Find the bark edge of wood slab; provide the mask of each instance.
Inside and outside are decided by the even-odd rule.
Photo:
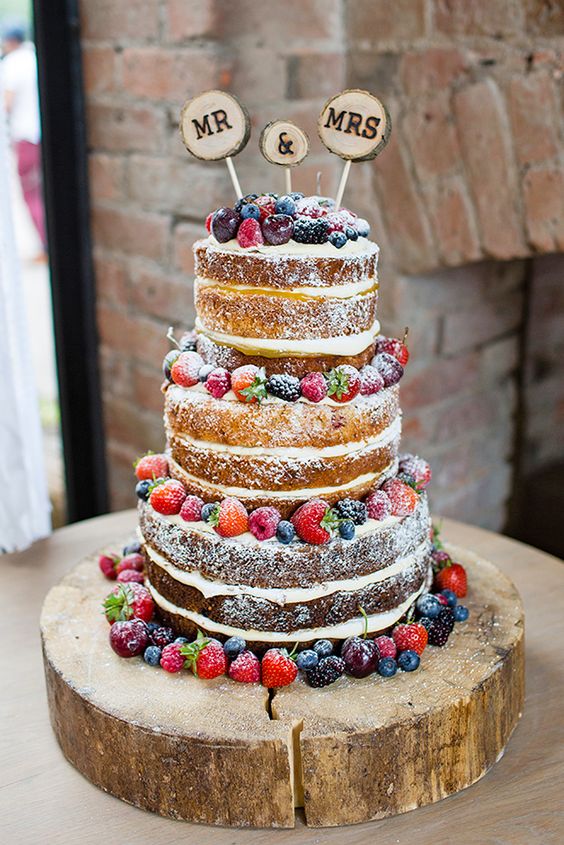
[[[85,558],[47,594],[40,619],[49,708],[52,726],[65,757],[92,783],[128,803],[170,818],[215,825],[241,827],[294,827],[294,805],[303,806],[307,824],[313,827],[347,825],[398,814],[442,799],[476,782],[500,757],[520,717],[524,699],[524,621],[521,600],[513,584],[492,564],[461,548],[446,546],[468,568],[470,620],[456,626],[446,647],[426,649],[419,671],[386,679],[375,676],[359,681],[348,678],[319,691],[298,683],[276,692],[269,703],[268,691],[259,686],[238,684],[225,678],[202,682],[187,672],[172,676],[137,659],[119,659],[108,646],[108,626],[100,611],[102,597],[114,586],[99,573],[95,555]],[[120,548],[123,538],[107,548]]]

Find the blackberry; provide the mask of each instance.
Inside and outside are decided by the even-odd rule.
[[[306,675],[309,685],[316,688],[328,686],[336,681],[343,675],[345,668],[345,663],[343,659],[334,655],[330,655],[321,659],[316,667],[307,671]]]
[[[295,220],[294,224],[293,239],[300,243],[310,244],[319,243],[319,244],[327,242],[328,238],[328,223],[322,218],[313,219],[305,217],[302,217]]]
[[[268,379],[266,386],[268,392],[272,395],[283,400],[290,402],[294,402],[298,400],[301,394],[300,387],[300,381],[297,377],[285,374],[275,374]]]
[[[425,616],[422,617],[417,620],[419,624],[423,625],[428,632],[433,623],[433,619],[429,617]]]
[[[431,625],[428,629],[428,640],[429,644],[437,646],[444,646],[447,642],[449,636],[454,626],[454,614],[451,608],[447,607],[443,607],[437,618],[433,620]]]
[[[162,648],[174,641],[175,637],[174,631],[170,627],[158,626],[150,632],[150,639],[155,646]]]
[[[367,507],[363,502],[349,498],[338,501],[335,508],[342,519],[350,519],[356,525],[363,525],[367,520]]]

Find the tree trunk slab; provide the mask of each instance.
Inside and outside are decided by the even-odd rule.
[[[345,678],[320,691],[299,682],[270,695],[262,686],[238,684],[226,678],[202,681],[186,671],[174,676],[146,664],[139,658],[124,660],[115,655],[108,644],[108,627],[100,606],[111,585],[100,575],[96,555],[85,559],[49,592],[42,609],[41,626],[51,723],[66,758],[91,782],[124,801],[168,817],[209,824],[242,827],[294,827],[295,806],[303,806],[307,824],[316,827],[352,824],[401,813],[444,798],[479,780],[500,757],[521,714],[524,697],[523,611],[519,595],[510,581],[491,564],[460,548],[448,548],[468,569],[470,620],[456,626],[445,648],[428,647],[418,671],[385,679],[375,676],[360,680]]]

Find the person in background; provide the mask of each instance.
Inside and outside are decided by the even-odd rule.
[[[24,198],[43,247],[43,255],[38,258],[45,260],[47,250],[42,189],[41,158],[41,133],[37,76],[37,64],[35,50],[32,43],[26,42],[23,28],[15,25],[6,29],[2,34],[2,60],[0,64],[6,111],[9,118],[10,134],[16,156],[18,173]]]

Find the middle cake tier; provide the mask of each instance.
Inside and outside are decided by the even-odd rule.
[[[231,391],[221,399],[212,398],[200,384],[187,389],[170,383],[165,390],[165,422],[171,475],[181,481],[189,492],[211,503],[230,495],[239,498],[248,509],[273,504],[286,518],[303,502],[319,496],[332,505],[344,497],[360,498],[395,474],[401,431],[401,418],[397,384],[368,397],[358,396],[354,402],[340,404],[328,397],[316,404],[301,399],[291,404],[270,396],[260,404],[241,403]]]

